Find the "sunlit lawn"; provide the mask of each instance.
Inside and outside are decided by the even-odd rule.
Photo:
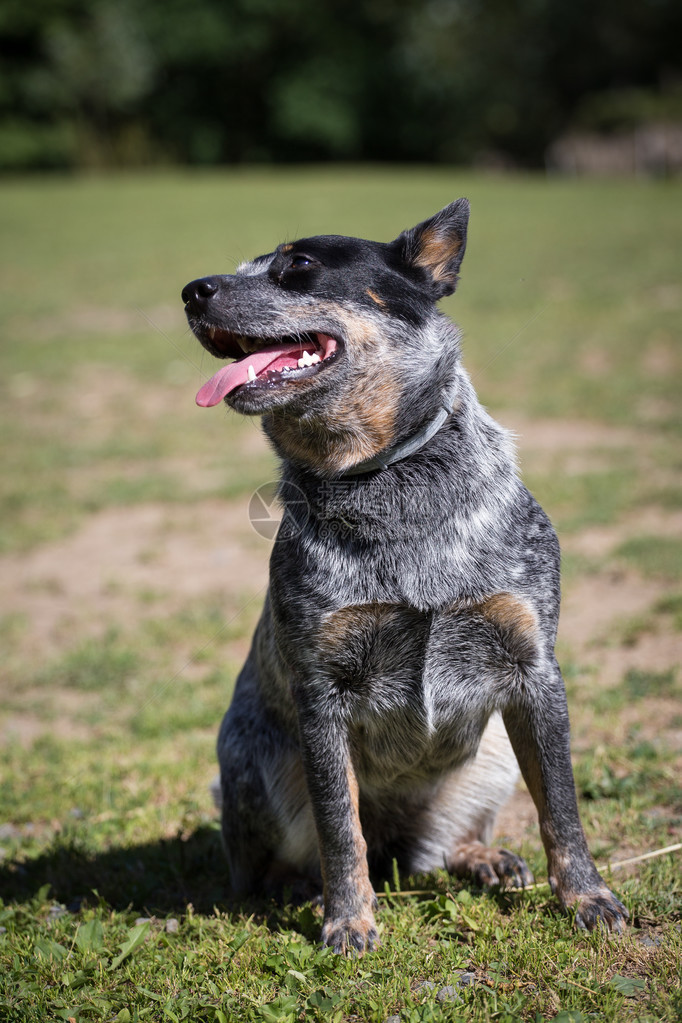
[[[183,284],[198,276],[225,271],[284,240],[315,233],[343,233],[388,240],[462,194],[472,201],[470,238],[459,291],[442,305],[463,327],[465,360],[485,405],[521,433],[522,467],[566,541],[566,596],[612,581],[647,597],[588,638],[561,640],[577,738],[576,765],[586,830],[598,857],[615,860],[682,840],[680,766],[681,694],[674,653],[681,636],[680,425],[682,186],[672,183],[593,182],[483,177],[446,169],[293,169],[4,181],[0,186],[0,458],[0,615],[3,781],[0,800],[0,1018],[11,1020],[386,1020],[676,1020],[682,1010],[681,857],[665,856],[612,878],[636,925],[620,942],[576,933],[543,888],[523,896],[486,896],[441,877],[415,880],[428,896],[382,898],[382,948],[361,960],[341,962],[318,948],[316,910],[229,905],[215,817],[208,794],[215,734],[260,605],[268,545],[249,530],[246,507],[251,491],[277,472],[254,421],[194,407],[194,392],[215,363],[187,333],[179,295]],[[204,537],[227,552],[199,592],[191,581]],[[103,560],[88,530],[136,564],[134,582],[116,573],[116,551]],[[523,850],[540,880],[545,868],[537,831],[524,835]],[[76,603],[68,580],[85,576]],[[175,549],[188,547],[185,561],[166,562]],[[602,666],[616,681],[600,689]],[[147,530],[137,550],[132,531]]]

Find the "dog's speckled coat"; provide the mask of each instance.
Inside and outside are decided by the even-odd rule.
[[[322,939],[339,951],[370,949],[377,939],[369,870],[386,871],[394,857],[405,872],[444,867],[487,884],[523,885],[532,879],[524,862],[509,851],[489,848],[496,813],[515,788],[519,764],[537,807],[551,885],[562,905],[575,908],[578,925],[621,930],[628,914],[595,870],[578,816],[569,752],[569,729],[564,684],[553,652],[559,608],[559,549],[551,523],[517,476],[511,441],[481,407],[461,363],[457,328],[437,310],[436,301],[455,289],[466,240],[469,203],[459,200],[389,244],[332,236],[303,239],[238,268],[235,275],[194,280],[183,293],[190,325],[206,348],[219,356],[241,355],[237,338],[256,350],[278,339],[333,337],[338,349],[312,368],[261,376],[230,391],[224,401],[239,412],[262,415],[264,427],[282,461],[282,497],[287,511],[272,552],[270,592],[219,737],[224,842],[235,892],[249,892],[290,877],[323,878],[325,914]],[[356,476],[344,475],[369,458],[390,451],[433,421],[444,401],[453,411],[436,435],[408,457]]]

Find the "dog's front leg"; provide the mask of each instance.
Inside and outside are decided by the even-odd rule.
[[[518,688],[503,715],[506,728],[523,774],[538,811],[541,834],[547,855],[550,886],[564,907],[574,909],[578,926],[591,930],[601,925],[612,931],[622,931],[629,913],[609,889],[599,874],[589,851],[579,817],[569,749],[569,725],[564,685],[558,665],[555,661],[543,680],[529,675]]]
[[[373,948],[378,940],[374,917],[376,900],[368,873],[366,844],[360,824],[358,784],[349,751],[345,728],[337,719],[333,720],[313,705],[319,701],[309,700],[303,707],[299,702],[299,723],[302,754],[318,837],[324,890],[324,921],[321,940],[337,953],[362,952]]]

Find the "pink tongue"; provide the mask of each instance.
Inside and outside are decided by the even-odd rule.
[[[229,393],[239,386],[247,382],[248,378],[248,367],[252,366],[256,376],[273,363],[284,357],[286,362],[286,356],[296,366],[302,352],[306,346],[302,343],[287,349],[280,345],[274,345],[259,350],[223,367],[205,384],[201,388],[196,396],[196,404],[203,407],[208,407],[216,405]]]

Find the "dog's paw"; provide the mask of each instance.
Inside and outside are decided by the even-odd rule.
[[[370,951],[379,944],[378,936],[373,916],[369,916],[350,919],[333,919],[325,921],[322,931],[322,943],[332,948],[336,954],[362,954],[366,951]]]
[[[451,872],[461,876],[469,877],[477,884],[483,887],[522,888],[533,883],[533,875],[524,860],[506,848],[491,849],[478,842],[472,842],[457,849],[449,865]]]
[[[575,913],[575,920],[578,927],[585,930],[593,930],[601,928],[611,932],[622,933],[629,919],[629,914],[627,910],[608,888],[604,887],[600,892],[581,895],[575,900],[571,907]]]
[[[563,864],[564,870],[550,870],[549,877],[550,887],[559,900],[564,909],[574,914],[575,923],[580,929],[589,930],[602,929],[609,932],[620,933],[624,930],[630,917],[628,911],[607,886],[590,860],[584,861],[568,860]],[[566,870],[566,866],[572,868],[570,873]]]

